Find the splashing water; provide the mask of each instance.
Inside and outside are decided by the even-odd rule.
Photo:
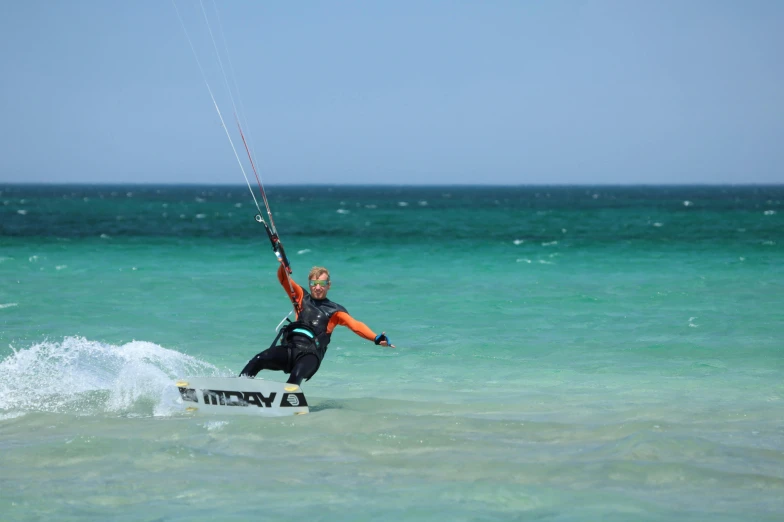
[[[181,409],[178,393],[173,384],[174,379],[187,375],[220,375],[224,373],[215,366],[190,356],[145,341],[135,341],[118,346],[92,341],[79,337],[67,337],[61,342],[44,342],[21,350],[17,350],[0,363],[0,412],[50,412],[86,415],[110,414],[132,416],[167,416]]]

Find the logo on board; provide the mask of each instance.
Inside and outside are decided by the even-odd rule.
[[[272,408],[278,392],[272,392],[266,395],[261,392],[224,390],[213,390],[205,389],[201,391],[203,403],[207,405],[235,407],[233,406],[246,407],[255,406],[261,408]],[[279,405],[281,407],[305,407],[307,404],[303,393],[283,393]],[[190,388],[178,387],[183,401],[198,403],[197,390]]]

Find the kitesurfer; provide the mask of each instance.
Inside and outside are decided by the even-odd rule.
[[[337,325],[345,326],[364,339],[373,341],[378,345],[394,348],[384,332],[377,335],[365,324],[352,318],[344,307],[328,299],[327,294],[331,285],[329,271],[323,267],[313,267],[308,275],[310,292],[308,293],[290,277],[282,263],[277,272],[279,281],[291,299],[297,312],[296,320],[282,328],[270,347],[253,357],[241,372],[240,376],[255,377],[258,372],[265,369],[284,372],[291,375],[287,382],[299,385],[304,380],[309,380],[317,371],[325,354],[332,332]]]

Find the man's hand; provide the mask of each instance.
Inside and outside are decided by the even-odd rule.
[[[374,341],[376,345],[387,346],[385,347],[395,348],[395,346],[391,344],[390,344],[389,340],[384,331],[382,333],[377,336],[376,335],[375,341]]]

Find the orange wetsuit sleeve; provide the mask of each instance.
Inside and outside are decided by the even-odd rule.
[[[300,306],[304,295],[304,291],[301,286],[297,284],[294,280],[287,277],[286,271],[283,265],[281,264],[278,269],[277,276],[280,283],[288,296],[296,301]],[[289,280],[291,284],[289,288]]]
[[[375,341],[376,335],[368,326],[361,322],[354,319],[346,312],[339,311],[334,313],[331,317],[327,327],[327,333],[331,333],[336,325],[342,325],[347,327],[359,336],[371,341]]]

